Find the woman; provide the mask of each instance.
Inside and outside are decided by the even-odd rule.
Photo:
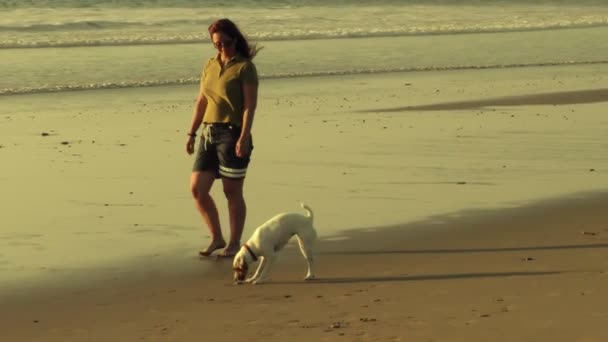
[[[255,45],[250,45],[234,23],[227,19],[220,19],[209,26],[209,33],[213,44],[218,51],[217,55],[209,60],[203,69],[200,91],[196,104],[186,149],[188,154],[194,153],[196,133],[202,124],[201,140],[191,176],[191,188],[197,207],[209,229],[212,237],[210,245],[198,253],[202,256],[209,256],[216,250],[225,248],[219,255],[229,257],[238,253],[246,215],[246,205],[243,195],[243,185],[252,150],[251,128],[257,103],[258,81],[257,71],[252,61],[257,52]],[[217,207],[209,192],[216,178],[221,178],[224,192],[228,202],[230,229],[230,239],[227,246],[222,234]]]

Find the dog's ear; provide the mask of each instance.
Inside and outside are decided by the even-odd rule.
[[[241,265],[243,261],[242,262],[242,257],[239,252],[234,256],[233,263],[233,268],[240,268]]]
[[[234,258],[233,266],[234,268],[243,269],[247,267],[247,263],[242,253],[237,253]]]

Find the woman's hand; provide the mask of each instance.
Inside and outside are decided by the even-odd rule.
[[[237,157],[242,158],[248,156],[250,152],[251,148],[251,141],[250,137],[240,136],[236,144],[236,153]]]
[[[188,139],[186,146],[186,152],[190,155],[192,155],[194,153],[195,137],[196,136],[189,136]]]

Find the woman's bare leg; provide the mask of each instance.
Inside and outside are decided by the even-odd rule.
[[[226,256],[232,256],[237,253],[241,246],[241,241],[246,215],[246,203],[244,199],[243,192],[244,178],[230,178],[224,177],[222,179],[224,192],[228,201],[230,229],[231,234],[229,243],[223,253]]]
[[[206,256],[211,255],[212,252],[218,249],[224,248],[226,244],[222,234],[218,211],[214,201],[209,193],[215,179],[215,175],[213,172],[205,171],[193,172],[191,176],[191,190],[197,207],[209,229],[211,236],[211,243],[207,248],[199,252],[202,255]]]

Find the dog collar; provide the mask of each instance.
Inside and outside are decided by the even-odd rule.
[[[258,260],[258,258],[252,250],[247,244],[244,244],[244,247],[249,253],[252,257],[254,262]]]

